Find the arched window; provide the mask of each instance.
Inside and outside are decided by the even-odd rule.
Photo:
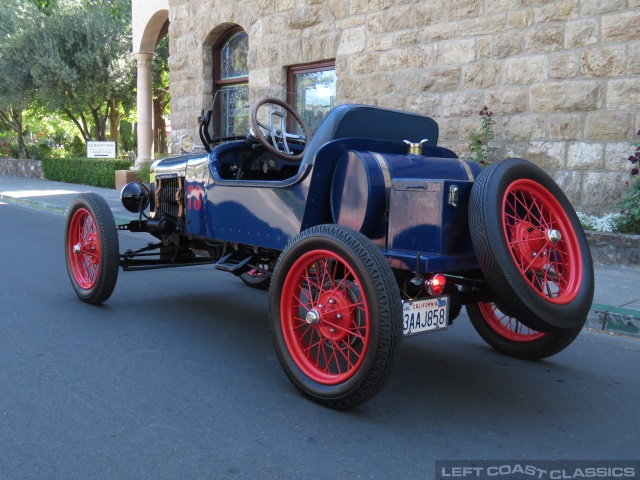
[[[247,67],[248,37],[246,32],[238,27],[227,34],[222,41],[215,45],[213,50],[214,66],[214,84],[215,112],[214,130],[218,136],[246,135],[249,125],[248,65]]]

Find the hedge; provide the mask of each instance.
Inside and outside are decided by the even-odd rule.
[[[50,158],[42,160],[42,166],[45,178],[49,180],[88,185],[107,188],[115,188],[115,170],[128,170],[132,164],[127,160],[117,159],[70,158]]]

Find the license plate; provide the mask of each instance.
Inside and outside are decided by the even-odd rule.
[[[407,336],[446,329],[448,325],[449,309],[449,296],[441,296],[432,298],[407,301],[403,301],[403,335]]]

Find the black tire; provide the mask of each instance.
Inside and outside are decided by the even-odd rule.
[[[116,284],[119,266],[119,245],[116,224],[112,213],[105,199],[95,193],[85,193],[78,196],[71,205],[67,215],[65,234],[65,256],[68,274],[75,292],[82,301],[91,304],[100,304],[107,300],[112,294]]]
[[[270,285],[271,279],[270,275],[265,275],[260,273],[256,271],[250,271],[240,275],[240,278],[245,285],[255,289],[264,290],[268,290]]]
[[[339,225],[320,225],[305,231],[291,240],[279,258],[274,270],[270,292],[270,323],[275,350],[286,374],[297,389],[314,402],[334,409],[346,409],[365,402],[379,392],[385,384],[398,353],[402,334],[402,315],[400,294],[392,271],[378,248],[357,231]]]
[[[467,312],[474,328],[485,342],[498,352],[514,357],[530,360],[537,360],[555,355],[569,346],[581,332],[583,326],[578,326],[571,329],[545,333],[532,330],[520,323],[517,319],[504,315],[494,304],[486,303],[466,304]]]
[[[470,197],[469,220],[472,241],[479,264],[501,310],[535,330],[545,332],[574,329],[584,324],[593,299],[594,279],[592,260],[587,240],[573,207],[560,188],[542,169],[523,159],[507,159],[492,165],[481,173],[474,183]]]

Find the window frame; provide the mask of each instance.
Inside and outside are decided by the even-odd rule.
[[[236,35],[241,32],[247,33],[241,26],[237,25],[226,31],[212,47],[213,74],[212,79],[213,86],[212,99],[215,99],[218,92],[226,87],[246,84],[247,90],[249,86],[249,75],[227,79],[222,79],[222,51],[225,45]],[[214,105],[213,118],[213,130],[223,132],[222,120],[221,103],[217,101]]]
[[[291,107],[295,109],[295,76],[303,74],[314,73],[333,70],[335,72],[336,61],[335,59],[290,66],[289,66],[287,70],[286,101]],[[287,128],[292,132],[294,128],[294,119],[289,117]]]

